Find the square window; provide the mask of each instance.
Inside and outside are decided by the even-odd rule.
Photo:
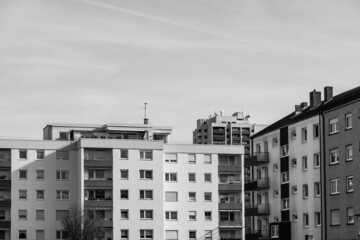
[[[140,159],[143,160],[152,160],[153,156],[153,154],[151,150],[140,150]]]
[[[177,211],[166,211],[165,214],[165,219],[168,220],[178,220],[178,215]]]
[[[149,220],[153,219],[153,210],[140,210],[140,219],[145,220]]]
[[[319,138],[320,134],[319,124],[315,124],[314,126],[313,124],[313,137],[315,138]]]
[[[151,180],[153,179],[153,171],[151,170],[139,170],[140,174],[140,179],[144,179]]]
[[[189,230],[189,240],[196,240],[197,236],[196,238],[196,230]]]
[[[350,207],[352,208],[347,208],[347,224],[354,224],[355,220],[354,222],[354,208]]]
[[[204,154],[204,163],[207,164],[211,164],[212,162],[211,155],[209,154]]]
[[[212,220],[212,212],[210,211],[206,211],[204,212],[205,218],[205,220]]]
[[[196,155],[194,154],[188,154],[188,163],[191,163],[195,164],[196,162]]]
[[[210,192],[204,192],[204,201],[210,201],[211,203],[212,199],[212,193]]]
[[[120,179],[127,180],[129,175],[128,174],[128,169],[121,169],[120,172]]]
[[[19,170],[19,179],[26,180],[27,178],[27,170]]]
[[[177,154],[175,153],[166,153],[165,156],[165,163],[177,163]]]
[[[298,186],[292,186],[292,193],[293,195],[297,194],[297,190],[298,192],[297,187]]]
[[[60,170],[56,171],[56,180],[69,180],[69,171],[67,170]]]
[[[120,158],[123,159],[128,159],[128,149],[120,149]]]
[[[346,161],[352,161],[353,159],[353,146],[351,145],[347,145],[345,150],[346,152]]]
[[[120,212],[120,218],[123,219],[127,219],[125,220],[129,219],[129,210],[127,209],[121,209]]]
[[[36,179],[39,180],[44,180],[44,170],[36,170]]]
[[[44,151],[45,150],[36,150],[37,158],[39,160],[43,160],[44,158],[44,154],[45,156]]]
[[[330,225],[333,226],[340,225],[340,209],[332,209],[334,210],[330,210]]]
[[[297,214],[293,214],[292,217],[293,221],[296,222],[298,221],[298,215]]]
[[[273,146],[276,146],[278,143],[278,139],[277,138],[273,138],[272,141]]]
[[[69,190],[57,190],[56,193],[56,199],[59,200],[67,200],[71,199],[69,197]]]
[[[330,152],[330,165],[339,163],[339,149],[335,148],[337,149],[331,149]]]
[[[320,162],[320,154],[319,153],[315,153],[313,156],[314,166],[314,168],[319,168],[321,163]]]
[[[129,199],[129,191],[127,190],[121,189],[120,192],[120,199]]]
[[[291,160],[291,165],[292,167],[296,167],[297,165],[297,159],[295,158]]]
[[[196,174],[194,173],[190,173],[189,172],[188,177],[189,182],[196,182]]]
[[[339,183],[339,179],[334,179],[330,180],[330,187],[331,189],[330,194],[332,195],[341,193],[339,191],[338,185]]]
[[[189,201],[196,201],[196,192],[190,192],[188,193],[189,197]]]
[[[67,132],[59,132],[59,140],[67,140]]]
[[[44,190],[36,190],[36,199],[39,200],[44,200]]]
[[[27,150],[22,149],[20,150],[19,151],[19,158],[22,159],[27,159]]]
[[[329,133],[332,134],[337,133],[338,131],[338,118],[332,118],[334,119],[330,119],[329,122]]]
[[[27,210],[18,210],[19,221],[20,220],[27,220]]]
[[[121,229],[120,231],[120,235],[121,239],[125,239],[124,240],[129,238],[129,230],[125,229],[127,230]]]
[[[143,200],[149,200],[153,199],[153,191],[151,190],[140,190],[140,199]]]
[[[177,173],[165,173],[165,181],[168,182],[177,182]]]
[[[18,234],[19,232],[19,234],[18,238],[21,239],[27,239],[27,230],[19,230]]]
[[[153,239],[153,230],[147,229],[141,229],[140,232],[140,239]]]
[[[307,156],[303,156],[302,159],[302,167],[303,171],[307,171],[308,169],[308,165]]]
[[[177,202],[178,200],[178,193],[176,192],[170,192],[166,191],[165,194],[165,202]]]
[[[37,221],[41,221],[45,220],[45,215],[44,210],[36,210],[36,219]]]
[[[273,164],[273,170],[274,172],[278,172],[279,166],[278,164]]]
[[[196,220],[196,211],[189,211],[189,220],[197,221]]]
[[[19,199],[27,199],[27,190],[19,190]]]
[[[352,127],[352,113],[349,113],[345,115],[345,125],[346,129],[351,129]]]
[[[204,173],[204,180],[205,182],[209,182],[210,184],[211,180],[211,173]]]
[[[353,182],[353,176],[347,176],[346,179],[346,191],[348,192],[352,192],[354,191]]]

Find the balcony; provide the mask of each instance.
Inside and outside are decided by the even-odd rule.
[[[230,202],[226,203],[219,203],[219,210],[238,210],[242,208],[240,207],[242,207],[240,202]]]
[[[84,166],[88,168],[112,168],[113,162],[112,164],[112,160],[84,160]]]
[[[103,228],[112,228],[113,226],[113,221],[108,219],[104,219],[104,220],[101,219],[95,222],[97,222],[97,225],[101,226]]]
[[[270,205],[268,204],[260,204],[256,206],[258,207],[254,207],[246,208],[245,211],[245,216],[262,216],[269,215],[270,213]]]
[[[247,166],[256,166],[264,164],[268,164],[269,162],[268,152],[262,152],[260,153],[254,153],[254,155],[249,157],[245,159],[245,161],[244,165]]]
[[[245,191],[262,190],[269,189],[269,178],[262,178],[260,179],[255,179],[254,181],[246,183],[245,186]]]
[[[221,221],[220,219],[219,226],[221,228],[241,228],[242,226],[242,222],[240,221],[230,221],[232,220],[226,221]]]
[[[255,240],[266,239],[270,239],[270,234],[269,230],[247,230],[245,235],[245,239],[248,240]]]
[[[241,166],[240,164],[238,165],[219,165],[218,167],[218,171],[220,172],[224,171],[222,172],[241,172]]]
[[[11,221],[9,220],[0,220],[0,229],[11,229]]]
[[[11,207],[11,199],[3,199],[5,200],[0,200],[0,208],[4,208]]]
[[[104,180],[106,179],[100,180],[96,180],[96,179],[94,180],[85,180],[84,182],[84,186],[87,187],[102,187],[109,188],[109,187],[111,188],[113,184],[112,180]]]
[[[0,160],[0,168],[11,168],[11,161],[9,160]]]
[[[11,180],[0,180],[0,189],[6,189],[11,188]]]
[[[241,191],[241,181],[239,180],[229,180],[226,182],[220,182],[218,186],[218,190],[221,191]]]
[[[113,202],[114,201],[106,199],[108,200],[85,200],[84,203],[84,207],[87,208],[112,208],[113,204]]]

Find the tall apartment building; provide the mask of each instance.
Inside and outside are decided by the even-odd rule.
[[[356,239],[359,232],[358,225],[355,220],[355,216],[360,215],[360,204],[353,197],[360,188],[356,184],[360,181],[356,181],[356,157],[352,148],[359,143],[359,118],[352,117],[359,115],[360,87],[356,88],[333,97],[332,87],[324,87],[325,98],[321,101],[321,92],[316,91],[310,92],[310,105],[305,102],[295,106],[295,111],[286,116],[252,137],[252,155],[245,160],[245,165],[251,169],[246,174],[245,194],[247,239],[274,239],[294,240],[332,239],[337,240]]]
[[[74,205],[93,212],[97,219],[103,223],[103,233],[97,238],[106,240],[127,239],[241,239],[242,216],[239,206],[242,197],[233,191],[241,188],[239,171],[244,148],[240,146],[216,146],[169,144],[166,139],[171,132],[171,127],[154,127],[148,124],[115,124],[95,125],[73,124],[49,124],[43,130],[44,140],[0,140],[0,239],[67,239],[67,233],[62,229],[61,220]]]

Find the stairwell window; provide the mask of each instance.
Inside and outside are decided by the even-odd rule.
[[[288,183],[289,181],[289,172],[287,171],[288,172],[283,172],[281,173],[282,177],[282,184]]]
[[[316,212],[314,213],[315,221],[315,225],[316,227],[320,227],[321,225],[321,213],[320,212]]]
[[[289,147],[286,143],[286,145],[282,145],[281,148],[281,157],[285,157],[289,155],[288,154]]]
[[[329,122],[329,134],[333,134],[338,132],[338,118],[332,118],[334,119],[330,119]]]
[[[128,149],[120,149],[120,159],[128,159]]]
[[[289,210],[290,206],[289,205],[289,198],[285,198],[287,199],[282,199],[282,210]]]
[[[319,138],[320,134],[319,124],[315,124],[314,126],[313,124],[313,135],[314,139]]]
[[[308,186],[309,185],[305,184],[303,186],[303,199],[307,199],[308,197]]]

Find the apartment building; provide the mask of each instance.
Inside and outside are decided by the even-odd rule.
[[[295,106],[295,111],[286,116],[258,133],[252,136],[252,155],[245,160],[245,169],[250,168],[245,174],[246,181],[245,188],[245,193],[247,239],[268,239],[272,238],[289,240],[294,239],[298,240],[327,239],[355,239],[359,231],[358,226],[355,222],[355,217],[358,213],[359,205],[351,195],[356,191],[355,171],[356,167],[351,165],[355,156],[352,149],[358,142],[358,128],[353,117],[358,114],[360,93],[360,87],[348,91],[333,97],[332,87],[324,87],[325,98],[321,100],[321,93],[315,90],[310,92],[309,107],[307,101]],[[340,161],[341,157],[346,160]]]
[[[241,195],[233,192],[241,190],[240,177],[241,165],[244,148],[240,146],[222,146],[186,145],[166,143],[171,127],[157,127],[147,124],[115,124],[95,125],[73,124],[48,124],[43,131],[45,140],[0,140],[0,235],[0,239],[66,239],[69,235],[62,229],[61,219],[68,214],[71,207],[77,205],[84,209],[91,211],[98,221],[102,222],[103,230],[98,239],[110,240],[118,239],[241,239],[242,229]]]

